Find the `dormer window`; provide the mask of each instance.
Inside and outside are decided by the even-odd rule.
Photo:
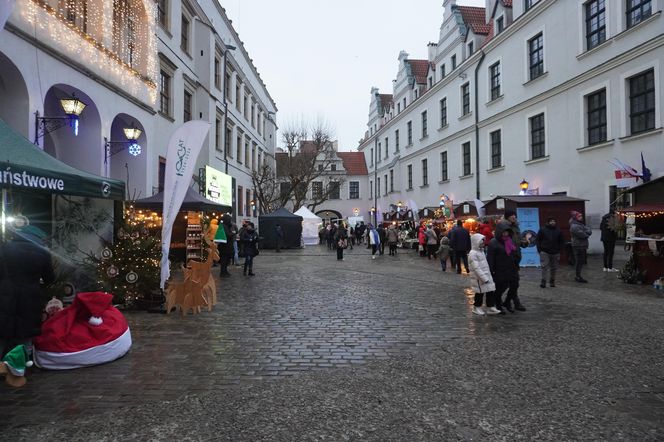
[[[497,34],[501,33],[504,29],[504,18],[505,17],[501,16],[500,17],[496,19],[496,24]]]
[[[452,69],[453,71],[456,67],[456,55],[452,55],[451,58]]]
[[[472,56],[474,48],[474,42],[470,41],[467,46],[468,50],[468,57]]]

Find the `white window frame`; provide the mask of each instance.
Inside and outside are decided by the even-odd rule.
[[[612,105],[610,81],[607,79],[606,81],[592,85],[592,86],[585,89],[580,92],[580,101],[579,105],[582,118],[579,137],[581,147],[589,147],[587,130],[588,126],[587,111],[587,96],[597,92],[602,89],[606,89],[606,97],[607,143],[613,139],[612,111],[611,106]]]
[[[473,142],[471,138],[470,138],[460,140],[459,148],[459,152],[460,156],[459,159],[459,163],[461,174],[458,178],[466,178],[474,175],[473,168]],[[470,170],[469,174],[465,175],[464,176],[463,152],[463,145],[469,142],[470,164]],[[449,163],[449,154],[448,156],[448,165]],[[449,176],[449,171],[448,174]]]
[[[524,57],[525,62],[524,65],[524,84],[538,79],[544,77],[547,73],[547,44],[545,28],[541,27],[532,30],[524,39],[523,42],[525,50]],[[542,35],[543,57],[543,71],[541,75],[533,79],[530,78],[530,40],[534,39],[540,32]]]
[[[629,70],[620,75],[620,96],[621,122],[620,127],[621,129],[620,136],[625,137],[631,135],[629,131],[629,114],[630,110],[629,101],[629,87],[628,83],[630,78],[650,69],[654,70],[655,94],[655,129],[662,128],[661,111],[662,104],[656,101],[661,98],[660,73],[660,68],[661,60],[655,59]],[[607,99],[608,102],[608,94]]]
[[[504,134],[504,130],[503,125],[499,125],[493,126],[487,129],[486,137],[488,149],[487,150],[487,170],[490,171],[497,170],[501,168],[505,167]],[[501,149],[501,163],[498,167],[494,168],[492,166],[492,145],[491,134],[496,131],[500,131]]]
[[[550,141],[550,128],[548,118],[548,110],[546,106],[528,112],[524,115],[525,119],[525,131],[526,141],[525,162],[533,161],[531,154],[531,141],[530,118],[543,113],[544,117],[545,145],[544,156],[534,160],[542,160],[549,157]]]

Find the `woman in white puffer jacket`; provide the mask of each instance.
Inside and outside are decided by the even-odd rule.
[[[477,233],[471,236],[471,250],[468,255],[470,276],[472,285],[475,295],[473,313],[480,315],[491,314],[500,314],[501,310],[495,308],[495,301],[494,296],[495,286],[485,254],[483,250],[485,236],[481,234]],[[486,293],[486,299],[487,311],[482,309],[483,298]]]

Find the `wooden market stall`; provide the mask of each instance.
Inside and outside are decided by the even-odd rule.
[[[585,216],[585,200],[564,195],[506,195],[504,196],[498,196],[487,202],[484,206],[486,216],[500,216],[504,214],[505,210],[511,210],[516,211],[520,208],[532,208],[537,209],[538,226],[531,229],[525,229],[521,226],[522,234],[531,235],[533,231],[536,234],[540,227],[545,224],[547,219],[551,217],[555,219],[558,226],[561,230],[565,239],[568,244],[571,240],[569,229],[570,227],[569,222],[571,210],[579,212]],[[567,263],[571,251],[567,246],[561,255],[561,263]]]
[[[627,217],[627,243],[632,245],[632,255],[637,269],[643,276],[643,283],[650,283],[664,276],[664,176],[631,188],[627,192],[632,194],[633,205],[624,209],[619,212]]]

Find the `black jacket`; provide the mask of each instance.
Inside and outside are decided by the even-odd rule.
[[[519,264],[520,256],[514,251],[509,255],[507,255],[504,244],[498,240],[498,235],[489,242],[489,245],[487,251],[487,260],[495,283],[517,281],[519,280]]]
[[[24,339],[39,335],[41,331],[41,314],[45,304],[41,294],[40,277],[46,285],[53,283],[55,278],[49,252],[44,248],[27,241],[18,239],[0,245],[0,338],[11,339]]]
[[[608,213],[603,216],[601,220],[600,226],[601,236],[601,241],[608,242],[615,242],[617,238],[616,232],[612,229],[611,220],[615,215]]]
[[[561,230],[556,226],[551,226],[547,224],[540,229],[537,235],[536,240],[537,252],[544,252],[550,254],[559,254],[564,246],[564,239]]]
[[[244,256],[248,256],[252,257],[258,255],[257,250],[258,236],[255,230],[246,229],[242,234],[240,238],[240,243],[241,243]]]
[[[450,248],[455,251],[463,251],[467,252],[471,250],[471,245],[470,234],[466,229],[461,226],[456,226],[451,229],[449,236],[450,242]]]

